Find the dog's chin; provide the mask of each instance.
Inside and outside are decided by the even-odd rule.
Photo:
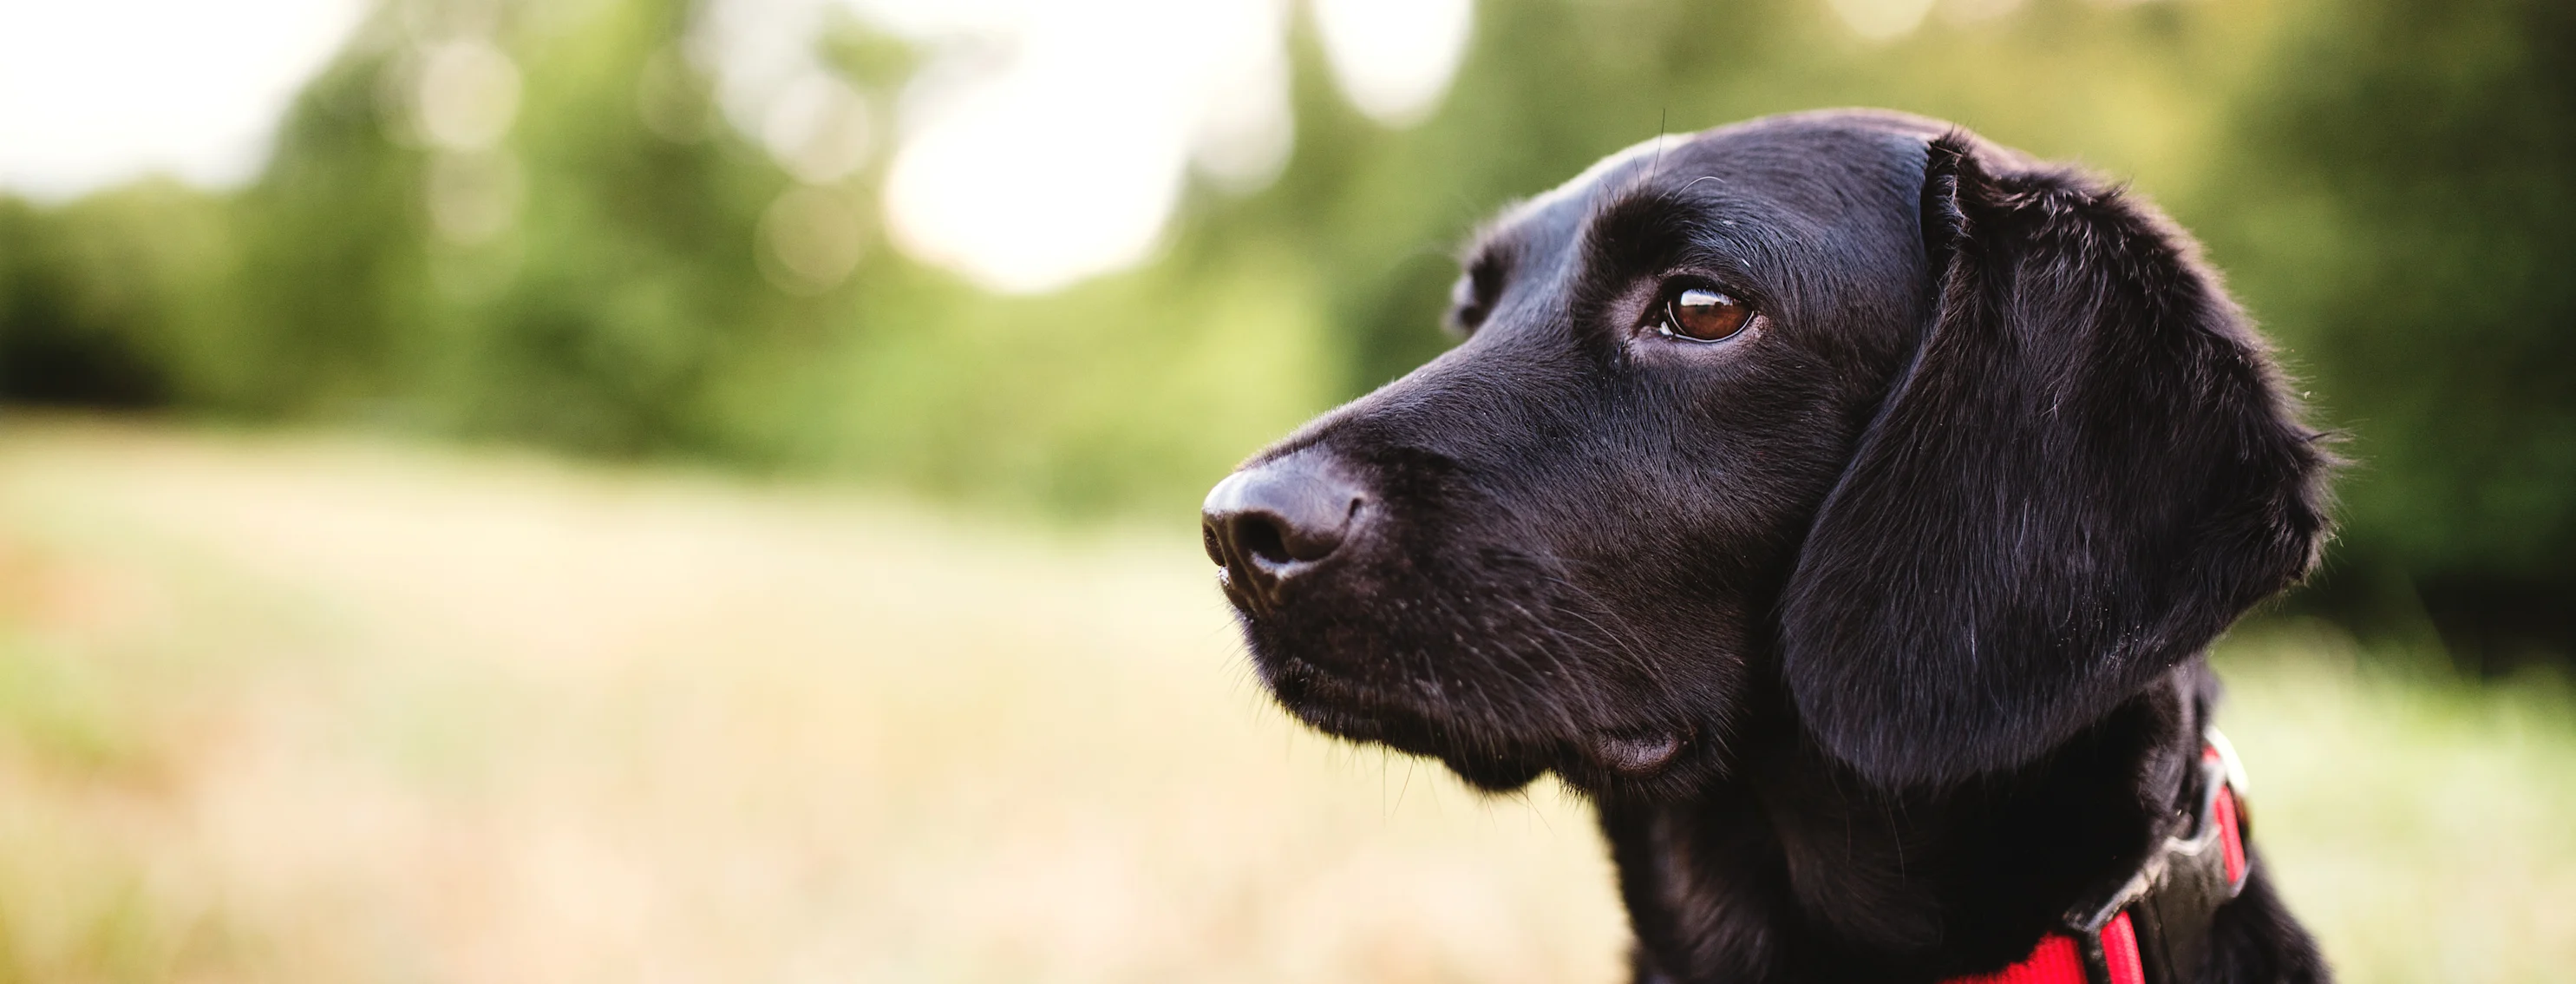
[[[1465,724],[1443,710],[1319,670],[1310,663],[1294,657],[1258,660],[1264,680],[1276,700],[1298,720],[1326,734],[1360,743],[1379,745],[1441,762],[1474,788],[1491,793],[1508,793],[1523,788],[1547,772],[1555,760],[1548,745],[1491,733]]]
[[[1440,756],[1440,761],[1456,775],[1473,788],[1491,794],[1508,794],[1526,787],[1548,771],[1549,765],[1534,761],[1459,755]]]
[[[1726,774],[1723,763],[1693,726],[1603,726],[1577,735],[1509,733],[1462,719],[1452,710],[1428,706],[1323,672],[1294,657],[1260,661],[1265,681],[1280,704],[1299,720],[1329,735],[1437,760],[1473,788],[1498,795],[1518,791],[1552,771],[1571,789],[1591,797],[1632,801],[1670,801],[1690,797]]]

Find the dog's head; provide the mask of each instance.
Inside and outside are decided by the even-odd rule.
[[[1783,719],[1866,778],[1897,786],[1949,781],[2030,761],[2203,647],[2242,611],[2304,574],[2321,543],[2323,454],[2280,390],[2265,349],[2182,234],[2147,204],[2075,171],[2041,165],[1953,128],[1896,114],[1837,112],[1769,118],[1633,148],[1503,215],[1469,250],[1450,316],[1465,342],[1415,372],[1321,418],[1249,461],[1208,496],[1205,535],[1263,678],[1286,708],[1324,731],[1440,758],[1474,784],[1510,789],[1549,769],[1600,795],[1674,796],[1730,769],[1729,740],[1754,717]]]

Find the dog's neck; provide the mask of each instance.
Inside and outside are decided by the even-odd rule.
[[[2209,689],[2206,668],[2194,660],[2061,746],[2017,771],[1938,790],[1890,793],[1858,778],[1803,737],[1791,721],[1772,722],[1741,747],[1738,770],[1686,803],[1602,803],[1601,816],[1638,938],[1639,981],[1937,981],[2018,961],[2088,891],[2131,872],[2174,823],[2189,764],[2197,760]]]

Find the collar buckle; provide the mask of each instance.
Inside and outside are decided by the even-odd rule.
[[[2070,908],[2062,920],[2085,956],[2087,978],[2095,984],[2180,984],[2196,974],[2205,956],[2211,919],[2217,908],[2239,895],[2250,875],[2242,765],[2224,736],[2214,728],[2206,730],[2194,788],[2198,803],[2187,829],[2166,839],[2127,880]],[[2120,937],[2132,934],[2134,952],[2147,957],[2137,969],[2119,966]]]

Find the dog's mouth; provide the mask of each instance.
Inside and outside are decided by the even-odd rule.
[[[1283,706],[1302,721],[1327,733],[1356,741],[1384,743],[1415,754],[1434,755],[1452,728],[1439,719],[1438,704],[1404,699],[1378,686],[1332,673],[1303,658],[1290,656],[1277,659],[1257,659],[1268,687]]]
[[[1437,759],[1471,785],[1494,793],[1515,790],[1552,771],[1577,789],[1597,793],[1656,794],[1690,788],[1715,766],[1693,753],[1701,742],[1697,729],[1689,725],[1656,723],[1550,729],[1541,734],[1500,726],[1477,714],[1463,713],[1452,695],[1391,693],[1388,688],[1348,678],[1294,656],[1260,661],[1265,681],[1280,704],[1303,723],[1337,737]]]

